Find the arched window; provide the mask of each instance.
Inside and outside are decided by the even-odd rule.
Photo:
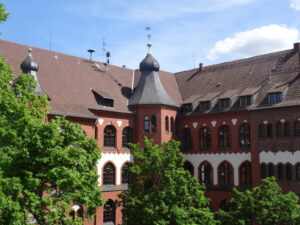
[[[192,150],[192,138],[191,133],[189,128],[185,128],[183,131],[182,138],[182,148],[185,152],[186,151]]]
[[[300,165],[297,165],[296,168],[296,179],[299,180],[300,180]]]
[[[104,166],[103,173],[103,184],[106,185],[114,185],[115,183],[115,168],[112,163],[108,163]]]
[[[300,136],[300,121],[296,121],[294,125],[294,130],[295,136]]]
[[[184,166],[183,166],[185,170],[189,171],[192,176],[194,176],[194,168],[192,164],[190,162],[186,161],[184,164]]]
[[[165,118],[165,133],[167,133],[168,135],[169,131],[169,119],[167,115]]]
[[[267,165],[263,164],[260,166],[261,172],[261,179],[262,179],[266,178],[267,174],[266,173],[266,166]]]
[[[283,180],[284,176],[284,170],[283,165],[279,164],[281,165],[278,165],[278,180]]]
[[[80,217],[83,221],[84,217],[84,211],[82,206],[80,204],[79,208],[80,207],[77,211],[77,217]]]
[[[267,124],[267,135],[266,133],[267,137],[272,137],[273,135],[273,128],[272,124]]]
[[[251,169],[251,165],[250,162],[246,162],[242,164],[240,168],[240,178],[241,186],[244,187],[251,187],[252,183]]]
[[[284,135],[285,137],[289,137],[290,135],[290,123],[289,122],[285,122],[284,125]]]
[[[231,134],[230,127],[225,125],[224,125],[220,127],[219,130],[218,137],[219,135],[219,148],[222,149],[229,149],[231,146]]]
[[[287,180],[291,180],[292,178],[292,169],[291,165],[287,164],[289,165],[286,165],[286,178]]]
[[[156,133],[156,129],[157,131],[156,126],[156,117],[157,116],[153,115],[151,117],[151,133]]]
[[[125,127],[122,132],[122,147],[126,148],[128,147],[128,143],[132,143],[133,139],[133,133],[131,128],[129,127]]]
[[[172,135],[174,132],[174,119],[172,116],[170,120],[170,124],[171,130],[170,128]]]
[[[115,142],[116,128],[115,130],[114,126],[110,125],[108,126],[106,126],[104,130],[104,147],[115,147]]]
[[[240,126],[239,133],[239,137],[240,147],[245,148],[250,147],[250,125],[248,124],[244,124]]]
[[[225,162],[221,164],[219,168],[219,174],[220,184],[223,185],[228,185],[232,184],[232,180],[231,182],[232,176],[232,172],[230,164],[227,162]]]
[[[131,181],[130,177],[129,168],[129,163],[125,163],[127,164],[123,165],[122,170],[122,184],[127,184],[132,183],[129,181]]]
[[[149,133],[150,128],[149,127],[149,116],[146,115],[144,118],[144,133]]]
[[[94,136],[95,140],[98,140],[98,128],[99,127],[95,126],[95,132]]]
[[[211,133],[209,129],[210,128],[204,127],[200,129],[199,136],[199,144],[200,150],[207,150],[211,149]]]
[[[268,169],[268,176],[270,177],[274,176],[274,168],[272,164],[269,164]]]
[[[226,199],[223,199],[220,204],[219,209],[223,210],[224,211],[228,211],[229,209]]]
[[[180,125],[179,127],[179,120],[178,115],[175,119],[175,132],[178,136],[180,131],[179,129]]]
[[[281,121],[277,122],[276,127],[276,135],[277,137],[281,137],[283,134],[283,130],[282,132],[283,127],[281,122],[279,122]]]
[[[111,199],[107,201],[103,208],[103,223],[106,224],[106,223],[109,224],[115,224],[115,205],[114,203]]]
[[[263,137],[261,138],[266,137],[266,125],[264,124],[260,124],[259,126],[259,130],[258,131],[259,137]]]
[[[204,184],[209,185],[212,183],[212,168],[209,163],[205,162],[200,166],[200,183]]]

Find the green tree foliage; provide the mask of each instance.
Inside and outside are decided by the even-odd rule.
[[[189,172],[183,169],[183,155],[179,149],[179,143],[173,140],[160,146],[156,145],[153,146],[152,141],[145,138],[145,148],[144,149],[135,144],[130,146],[133,156],[137,163],[129,165],[129,169],[132,176],[136,177],[136,181],[130,185],[129,190],[124,192],[120,195],[124,209],[127,215],[127,224],[152,225],[204,225],[215,224],[213,213],[210,212],[209,201],[204,195],[204,187],[199,184],[198,180],[191,176]]]
[[[0,4],[0,24],[5,21],[6,21],[7,17],[8,19],[9,14],[5,8],[5,7],[1,2]]]
[[[292,192],[285,194],[283,194],[274,177],[263,179],[262,185],[255,187],[252,191],[248,190],[244,192],[240,192],[235,189],[234,192],[234,198],[232,198],[230,202],[229,211],[225,212],[221,210],[218,211],[217,216],[220,220],[220,224],[225,225],[229,224],[234,225],[252,225],[252,219],[256,221],[261,225],[300,225],[300,207],[298,204],[298,196]]]
[[[28,215],[32,215],[40,225],[49,224],[74,224],[78,223],[66,217],[71,209],[72,204],[79,204],[84,206],[84,217],[91,217],[99,206],[104,204],[98,184],[98,176],[96,172],[96,165],[101,156],[97,143],[93,138],[89,138],[84,134],[81,126],[70,122],[59,116],[46,124],[45,120],[48,110],[48,102],[46,96],[37,97],[33,92],[36,83],[31,75],[23,74],[11,85],[13,80],[13,70],[0,56],[0,184],[0,224],[28,224]]]

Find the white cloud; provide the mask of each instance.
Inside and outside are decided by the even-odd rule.
[[[300,11],[300,0],[291,0],[291,2],[290,7],[298,11]]]
[[[210,61],[211,60],[217,59],[219,55],[223,54],[227,54],[232,56],[241,57],[248,57],[252,56],[291,48],[293,43],[299,39],[299,33],[297,29],[293,28],[289,28],[284,25],[279,25],[273,24],[268,26],[264,26],[259,28],[242,32],[235,33],[232,38],[229,37],[221,41],[218,41],[212,49],[208,52],[207,57]]]

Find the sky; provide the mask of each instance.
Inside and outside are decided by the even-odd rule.
[[[105,50],[111,52],[110,63],[119,66],[125,66],[132,69],[137,69],[141,60],[147,55],[148,31],[144,28],[151,27],[152,54],[159,62],[162,70],[177,72],[196,68],[201,62],[205,66],[271,52],[292,48],[294,43],[300,40],[300,0],[141,0],[25,0],[0,0],[6,7],[10,15],[6,22],[0,24],[1,39],[85,58],[89,58],[88,49],[95,49],[93,59],[102,62],[106,60],[103,48],[103,39],[105,43]]]

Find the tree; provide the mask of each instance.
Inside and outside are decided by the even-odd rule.
[[[5,21],[6,21],[7,17],[8,19],[9,14],[2,3],[0,3],[0,24]]]
[[[128,224],[153,225],[191,225],[195,224],[199,225],[203,224],[207,225],[211,224],[215,224],[213,213],[210,212],[209,201],[204,195],[204,187],[200,185],[197,179],[191,176],[189,172],[183,169],[183,155],[179,149],[179,143],[173,140],[160,146],[152,144],[152,140],[144,139],[145,148],[140,148],[139,144],[131,144],[130,147],[136,163],[128,165],[131,176],[136,177],[135,182],[129,186],[129,190],[122,193],[120,197],[122,200],[121,204],[126,215]]]
[[[300,224],[300,207],[298,204],[298,196],[292,192],[285,194],[283,194],[274,177],[268,177],[262,181],[262,185],[255,187],[252,191],[248,190],[244,192],[240,192],[234,188],[234,197],[230,200],[229,212],[218,211],[217,216],[220,220],[220,224],[244,225],[244,224],[248,225],[252,224],[252,219],[256,221],[261,225],[296,225]]]
[[[67,217],[72,205],[76,204],[84,206],[84,217],[91,217],[96,211],[98,207],[104,203],[98,183],[97,162],[100,158],[101,154],[97,143],[93,138],[89,138],[84,134],[81,126],[70,122],[61,117],[45,122],[48,111],[48,101],[45,95],[38,97],[33,93],[36,83],[33,77],[23,73],[13,83],[13,69],[7,65],[4,58],[0,57],[0,165],[0,224],[27,224],[30,214],[40,225],[49,224],[81,224],[80,217],[76,223]]]

